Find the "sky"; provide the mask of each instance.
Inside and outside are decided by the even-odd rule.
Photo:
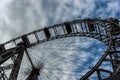
[[[1,37],[0,42],[1,43],[5,42],[11,39],[19,36],[37,29],[43,28],[48,26],[60,23],[77,19],[82,19],[90,17],[91,18],[109,18],[114,17],[120,19],[120,9],[119,11],[120,5],[120,1],[118,0],[0,0],[0,39]],[[95,47],[96,44],[92,44],[86,42],[84,45],[90,44],[89,46],[94,47]],[[98,41],[98,44],[100,44],[101,44],[100,47],[103,47],[103,44],[99,43]],[[75,38],[76,41],[80,39],[81,38]],[[94,39],[92,43],[94,43],[94,41],[97,43],[96,39],[95,41]],[[90,40],[87,38],[86,38],[86,39]],[[105,48],[101,48],[103,49]],[[97,50],[96,48],[95,50]]]
[[[59,23],[76,19],[81,19],[90,17],[93,18],[106,18],[113,17],[120,18],[120,13],[119,9],[120,5],[120,1],[118,0],[80,0],[60,0],[62,1],[54,0],[18,0],[20,1],[14,0],[0,0],[0,34],[1,40],[0,38],[0,43],[7,41],[13,38],[32,31],[38,29],[51,25]]]

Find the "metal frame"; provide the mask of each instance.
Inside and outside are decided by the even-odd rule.
[[[42,43],[52,40],[68,37],[79,36],[84,36],[93,38],[98,40],[104,43],[108,47],[105,53],[104,54],[94,67],[81,78],[80,80],[88,80],[90,76],[96,72],[97,72],[98,78],[98,80],[102,80],[104,78],[101,76],[101,72],[109,73],[110,75],[109,77],[113,78],[113,80],[115,75],[118,74],[120,67],[120,60],[118,55],[120,52],[119,48],[120,46],[120,31],[119,20],[114,18],[102,19],[96,19],[88,18],[86,19],[80,20],[76,20],[50,26],[42,29],[36,30],[30,33],[22,35],[22,36],[16,38],[2,44],[1,45],[3,46],[0,46],[0,55],[1,59],[0,60],[0,64],[4,63],[7,60],[16,54],[18,55],[15,62],[14,63],[12,70],[12,72],[10,76],[9,80],[16,80],[17,77],[21,61],[23,55],[22,55],[25,50],[26,52],[26,49],[36,45]],[[111,63],[113,68],[113,72],[110,71],[105,69],[100,68],[101,64],[106,61]],[[33,66],[33,70],[32,70],[31,74],[36,74],[35,71],[36,73],[34,66],[28,53],[27,54],[28,56],[32,66]],[[14,47],[10,47],[9,49],[4,48],[4,47],[9,44],[14,44]],[[32,42],[29,36],[34,37],[34,39]],[[16,63],[16,61],[19,61],[17,65],[19,67],[14,66]],[[31,80],[36,80],[38,75],[38,73],[34,79]],[[44,34],[44,38],[43,35],[42,35],[38,35],[41,33]],[[111,57],[108,60],[107,56]],[[11,79],[12,76],[15,79]],[[0,76],[1,77],[2,77],[1,79],[5,76]],[[20,55],[22,56],[20,58],[19,55]],[[58,29],[61,28],[61,30]],[[41,36],[43,37],[41,38],[40,36]],[[16,74],[17,74],[17,75],[13,75]],[[115,30],[114,28],[115,26]],[[109,80],[109,78],[107,79]],[[106,78],[105,80],[107,80]],[[118,80],[117,78],[116,80]],[[21,42],[23,43],[20,43]]]

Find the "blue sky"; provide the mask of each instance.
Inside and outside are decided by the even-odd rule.
[[[51,25],[64,22],[66,21],[70,21],[76,19],[82,19],[90,17],[91,18],[107,18],[114,17],[120,19],[120,9],[119,11],[120,5],[120,1],[118,0],[0,0],[0,34],[1,40],[0,38],[0,43],[4,42],[21,35],[32,31],[38,29]],[[87,44],[89,44],[89,47],[83,46],[85,47],[87,47],[83,49],[86,51],[88,50],[90,53],[94,53],[89,50],[95,49],[93,50],[97,51],[97,47],[98,47],[102,50],[106,49],[105,48],[104,45],[94,40],[90,43],[83,43],[86,44],[88,46]],[[75,37],[76,41],[80,39]],[[82,49],[82,47],[78,47],[76,48]],[[86,60],[87,64],[88,62],[89,60]],[[101,44],[99,47],[98,44]],[[96,55],[95,53],[94,56]],[[77,44],[76,42],[75,44]],[[91,60],[93,59],[89,59]]]

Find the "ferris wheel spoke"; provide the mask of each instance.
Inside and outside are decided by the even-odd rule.
[[[79,67],[71,65],[72,66],[68,66],[69,69],[78,69]],[[55,70],[57,70],[53,68],[49,68],[49,65],[48,67],[44,66],[44,67],[49,69]],[[86,68],[83,69],[90,69],[86,67]],[[67,71],[67,70],[62,69],[62,70]],[[75,72],[77,72],[76,70]],[[56,66],[56,65],[55,64],[55,66]],[[53,67],[54,67],[54,66],[53,65]],[[59,70],[59,67],[58,68]],[[78,72],[79,72],[79,71],[78,70]]]
[[[47,79],[51,80],[55,80],[54,76],[51,74],[49,73],[51,72],[44,72],[43,70],[43,73],[48,74],[46,76],[50,77]]]
[[[53,73],[54,72],[49,71],[52,75],[56,77],[57,80],[60,80],[60,78]]]
[[[57,56],[57,58],[63,58],[60,60],[60,59],[58,59],[58,61],[61,61],[61,60],[65,62],[68,63],[68,61],[71,61],[67,59],[63,59],[64,57],[62,57],[58,55],[52,54],[52,55]],[[50,60],[48,60],[48,63],[46,64],[51,65],[52,64],[52,65],[57,62],[57,60],[54,60],[56,62],[50,63]],[[82,58],[86,58],[86,57],[82,57]],[[71,62],[73,62],[72,60]],[[49,62],[50,64],[48,64]],[[51,55],[51,54],[50,54]]]
[[[68,74],[72,75],[77,73],[81,73],[81,72],[77,70],[75,71],[76,70],[72,71],[74,70],[61,69],[58,68],[58,69],[54,67],[54,69],[52,68],[43,68],[47,70],[51,70],[55,71],[53,70],[58,71],[62,73],[63,71],[64,74]]]
[[[46,62],[49,63],[47,65],[53,64],[60,61],[66,63],[73,62],[73,63],[77,61],[71,60],[69,59],[71,58],[66,58],[55,54],[51,54],[48,56],[51,56],[55,58],[57,58],[57,60],[55,60],[51,63],[50,61]],[[85,57],[80,57],[83,58],[87,58]],[[78,59],[78,61],[79,61],[79,60]]]
[[[51,80],[52,79],[53,80],[49,75],[44,72],[42,73],[44,73],[46,78],[42,80],[47,80],[45,79]]]
[[[61,73],[55,73],[58,74],[62,74],[63,76],[63,74],[67,76],[67,75],[71,75],[70,76],[72,80],[74,79],[73,74],[74,76],[75,72],[72,72],[68,70],[63,70],[63,71],[59,69],[55,69],[45,68],[45,69],[49,70],[47,69],[53,70],[55,70]],[[65,72],[64,73],[64,71],[65,71]],[[68,73],[65,73],[66,72]]]
[[[60,69],[55,66],[54,68],[44,67],[44,69],[50,70],[55,71],[53,70],[61,72],[63,74],[69,75],[67,74],[72,75],[80,74],[80,71],[76,70],[76,72],[73,68],[74,71],[71,71],[71,68],[70,70],[66,69]],[[61,73],[57,73],[55,74],[59,74]],[[83,75],[78,75],[81,76]]]

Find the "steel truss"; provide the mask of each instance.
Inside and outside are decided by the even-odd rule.
[[[41,75],[40,74],[40,69],[35,68],[31,59],[28,52],[27,53],[27,48],[29,48],[38,44],[39,44],[52,40],[68,37],[79,36],[84,36],[93,38],[98,40],[102,42],[108,47],[104,54],[94,67],[88,72],[83,76],[79,79],[82,80],[89,80],[89,77],[94,74],[96,73],[98,77],[97,76],[98,80],[119,80],[120,72],[120,54],[119,56],[120,50],[120,29],[119,20],[115,18],[102,19],[98,19],[86,18],[88,19],[78,20],[77,20],[66,22],[43,28],[43,29],[36,30],[32,32],[21,36],[11,40],[0,45],[0,65],[1,65],[7,60],[11,58],[12,58],[13,62],[13,64],[6,66],[1,66],[0,69],[0,79],[3,80],[17,80],[17,78],[21,63],[24,52],[26,52],[27,55],[30,61],[32,66],[32,70],[27,79],[25,80],[38,80],[37,76]],[[103,62],[109,62],[112,66],[113,71],[108,70],[105,68],[100,68],[101,64],[105,63]],[[13,68],[12,69],[11,73],[8,78],[4,72],[4,70],[9,69],[9,68]],[[110,75],[106,78],[105,78],[100,74],[104,72],[104,74],[108,74]],[[5,48],[6,45],[10,45],[8,44],[14,44],[14,46],[12,46],[8,49]],[[41,33],[45,36],[41,38],[39,37]],[[31,41],[31,37],[33,37],[36,39]]]

